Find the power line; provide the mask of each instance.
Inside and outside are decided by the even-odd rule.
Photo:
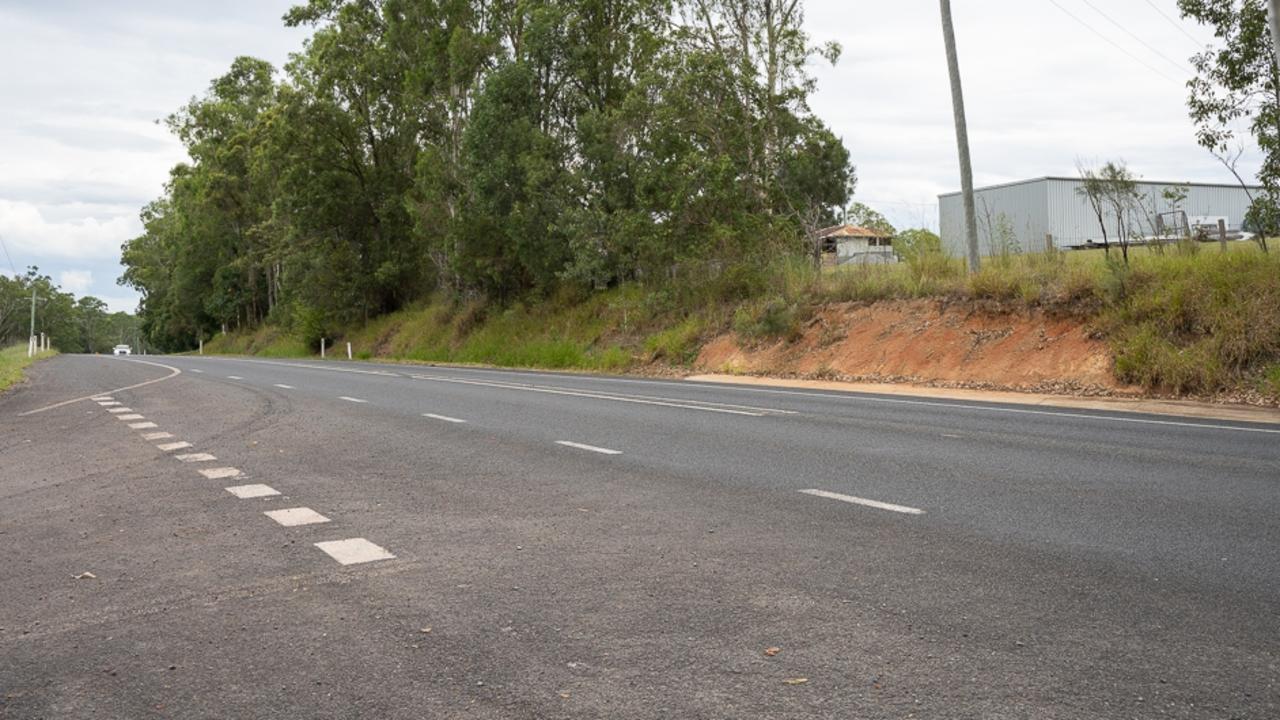
[[[6,258],[13,272],[13,276],[15,280],[19,278],[19,275],[13,263],[5,242],[2,235],[0,235],[0,249],[3,249]]]
[[[1180,23],[1175,20],[1162,10],[1151,0],[1144,0],[1148,5],[1195,44],[1198,49],[1203,50],[1206,44],[1202,41],[1194,36]]]
[[[1090,0],[1080,0],[1098,14],[1152,52],[1163,59],[1168,62],[1179,70],[1190,75],[1195,75],[1192,71],[1179,62],[1172,59],[1118,22],[1105,13],[1100,9]]]
[[[1091,25],[1068,10],[1055,0],[1047,0],[1069,17],[1105,41],[1154,73],[1176,84],[1182,85],[1184,83],[1171,77],[1143,60],[1115,41],[1103,34]]]

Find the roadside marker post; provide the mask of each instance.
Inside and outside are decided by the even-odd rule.
[[[325,357],[325,338],[322,337],[320,340],[320,354],[322,359],[326,358]]]
[[[352,347],[350,342],[346,343],[347,356],[348,360],[352,360]]]

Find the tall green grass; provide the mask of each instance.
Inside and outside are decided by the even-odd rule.
[[[619,372],[645,364],[689,365],[708,339],[731,329],[748,344],[795,340],[821,305],[929,298],[972,303],[990,312],[1040,311],[1077,317],[1111,341],[1117,378],[1152,389],[1177,393],[1210,394],[1244,388],[1280,400],[1280,258],[1239,243],[1223,254],[1216,247],[1134,248],[1128,266],[1098,250],[1009,255],[986,259],[979,273],[970,275],[961,259],[926,253],[899,264],[818,268],[806,258],[754,259],[728,266],[707,263],[682,268],[664,283],[630,284],[598,292],[569,291],[504,307],[436,298],[420,306],[385,315],[330,339],[334,357],[345,355],[344,342],[351,341],[357,357]],[[228,335],[206,344],[206,351],[283,356],[315,355],[318,348],[295,335],[270,326],[248,334]]]
[[[0,393],[22,380],[24,369],[36,361],[56,355],[56,351],[39,352],[34,358],[28,358],[27,354],[28,350],[27,345],[14,345],[0,349]]]

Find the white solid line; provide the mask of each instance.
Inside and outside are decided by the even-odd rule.
[[[115,415],[116,419],[124,421],[134,421],[146,419],[143,415],[135,413],[127,414]]]
[[[239,376],[227,376],[227,379],[236,380],[242,380],[243,378]]]
[[[161,432],[144,433],[142,436],[143,439],[149,441],[172,438],[174,436],[170,433],[161,431]]]
[[[459,379],[440,376],[412,375],[414,379],[498,388],[502,389],[591,398],[596,399],[647,405],[659,406],[754,417],[763,417],[768,413],[764,411],[748,411],[732,409],[724,407],[711,407],[693,404],[677,399],[669,402],[646,399],[634,396],[628,396],[595,392],[587,392],[523,384]]]
[[[623,453],[621,451],[568,441],[556,441],[557,444],[569,447],[610,455],[618,455]]]
[[[1048,416],[1060,418],[1090,420],[1183,427],[1212,430],[1252,432],[1271,434],[1280,434],[1280,429],[1152,419],[1140,417],[1121,417],[1075,412],[1068,408],[1057,411],[975,404],[975,401],[965,400],[946,402],[886,397],[854,391],[843,394],[812,392],[741,386],[730,383],[716,383],[693,381],[694,386],[707,388],[721,386],[743,391],[803,397],[811,397],[858,402],[859,401],[944,408],[954,410],[971,410],[987,412]],[[1139,414],[1138,411],[1117,408],[1114,412]]]
[[[235,468],[229,467],[220,467],[216,468],[201,469],[197,471],[207,479],[221,479],[231,477],[238,477],[242,476],[241,471]]]
[[[924,510],[916,508],[888,503],[816,489],[806,489],[798,491],[805,494],[866,506],[879,509],[914,515],[925,514]]]
[[[238,498],[243,499],[280,495],[279,491],[264,484],[248,484],[236,486],[228,487],[224,489]]]
[[[166,443],[157,445],[157,448],[165,452],[192,447],[191,442],[181,441]],[[153,439],[146,436],[143,437],[146,439]]]
[[[285,384],[274,384],[274,387],[285,389],[295,389],[294,386],[289,385]]]
[[[462,419],[431,413],[423,413],[423,417],[435,419],[451,423],[466,423],[467,421]]]
[[[327,523],[330,519],[307,507],[298,507],[267,511],[263,513],[282,526],[290,527],[310,524]]]
[[[394,558],[393,554],[364,538],[354,538],[342,540],[313,543],[315,546],[343,565],[347,565]]]
[[[109,356],[100,356],[105,359],[109,357],[113,362],[118,361],[134,362],[164,368],[171,371],[169,375],[135,384],[114,389],[108,392],[114,393],[138,388],[165,381],[179,375],[182,371],[178,368],[153,362]],[[90,395],[63,401],[39,408],[20,413],[19,417],[40,413],[90,399],[107,397],[101,394]]]
[[[216,460],[216,457],[208,453],[189,453],[177,455],[174,457],[183,462],[204,462]]]
[[[357,403],[366,403],[367,401],[362,399],[346,396],[339,396],[339,399],[350,402]]]
[[[140,429],[147,429],[154,428],[158,427],[156,423],[148,421],[144,422],[139,422],[131,423],[127,426],[131,429],[139,430]]]
[[[108,408],[107,411],[112,414],[130,413],[134,411],[130,408],[124,407],[120,407],[116,408]]]

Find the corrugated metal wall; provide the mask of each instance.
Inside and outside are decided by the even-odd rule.
[[[1016,237],[1017,245],[1025,252],[1042,251],[1046,245],[1046,234],[1052,234],[1055,246],[1064,247],[1102,240],[1099,224],[1086,199],[1077,192],[1081,184],[1078,179],[1058,178],[1042,178],[1022,182],[977,189],[976,195],[980,248],[984,255],[1000,252],[1001,226]],[[1249,204],[1248,195],[1237,185],[1187,185],[1188,196],[1181,206],[1188,216],[1225,216],[1230,227],[1239,228]],[[964,255],[963,209],[960,194],[952,193],[939,197],[939,225],[944,247],[954,255]],[[1161,193],[1174,184],[1141,181],[1137,186],[1147,210],[1138,219],[1141,232],[1150,233],[1148,216],[1173,210]],[[1109,212],[1106,217],[1109,234],[1114,234],[1114,219]]]
[[[983,255],[1000,253],[1000,225],[1005,224],[1024,251],[1043,249],[1043,241],[1049,221],[1046,179],[1038,179],[975,190],[975,205],[978,222],[979,248]],[[961,256],[965,254],[963,206],[960,193],[939,196],[939,226],[944,248],[951,254]],[[1041,238],[1039,248],[1029,242],[1035,237]]]

